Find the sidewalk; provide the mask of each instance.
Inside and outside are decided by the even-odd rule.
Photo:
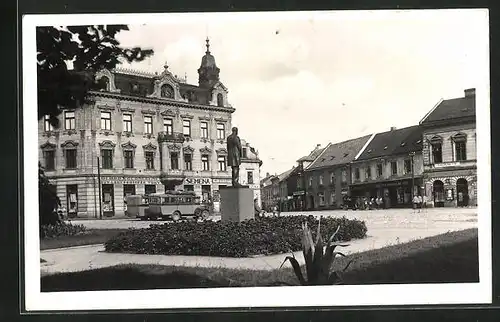
[[[93,245],[41,251],[41,256],[47,263],[41,263],[41,271],[42,275],[64,272],[72,272],[107,267],[122,264],[146,264],[176,266],[205,267],[222,267],[236,269],[269,270],[278,269],[288,254],[283,254],[249,258],[234,258],[199,256],[182,256],[129,254],[117,253],[104,253],[104,245]],[[412,227],[394,228],[372,228],[365,239],[350,241],[348,247],[342,248],[342,252],[348,255],[384,247],[396,244],[409,242],[416,239],[420,239],[437,235],[450,231],[454,231],[477,227],[477,222],[462,222],[446,228],[441,226],[431,226],[424,229],[416,229]],[[305,262],[300,250],[294,254],[301,265]],[[290,265],[287,261],[286,265]]]

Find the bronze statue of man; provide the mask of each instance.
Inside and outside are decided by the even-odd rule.
[[[239,167],[241,163],[242,150],[240,138],[238,136],[238,129],[233,126],[231,135],[227,137],[228,164],[232,169],[232,187],[240,187],[239,180]]]

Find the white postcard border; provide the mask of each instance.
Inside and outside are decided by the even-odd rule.
[[[226,22],[232,19],[272,19],[279,15],[291,19],[309,19],[312,15],[316,19],[328,19],[329,12],[315,13],[311,12],[230,13],[158,14],[28,15],[23,17],[22,25],[23,47],[23,89],[24,165],[25,279],[24,283],[26,311],[65,310],[147,309],[188,308],[334,306],[457,304],[478,304],[491,303],[492,298],[491,245],[491,187],[489,89],[489,49],[486,50],[482,68],[485,72],[483,84],[477,88],[477,105],[478,207],[480,282],[467,284],[413,284],[379,285],[295,287],[231,288],[163,290],[72,292],[40,293],[40,247],[38,227],[38,190],[37,177],[38,147],[37,118],[36,40],[35,26],[48,25],[70,25],[103,23],[107,24],[176,23],[200,19],[221,22]],[[336,18],[364,19],[368,17],[376,19],[392,18],[391,11],[375,11],[353,12],[334,12]],[[488,10],[472,9],[485,17],[484,24],[484,33],[476,36],[483,37],[485,46],[489,48]],[[437,14],[447,10],[419,10],[410,14]]]

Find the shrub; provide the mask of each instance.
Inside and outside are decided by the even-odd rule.
[[[49,224],[50,225],[44,225],[40,226],[40,238],[45,239],[50,239],[57,238],[63,236],[71,236],[78,235],[86,233],[86,227],[83,225],[74,225],[70,223],[66,223],[61,221],[62,222],[57,223],[53,225]]]
[[[233,222],[183,222],[154,225],[144,229],[131,229],[108,240],[105,244],[106,251],[145,254],[184,255],[194,255],[232,257],[247,257],[251,255],[263,255],[278,254],[301,250],[302,223],[307,222],[310,228],[315,230],[319,221],[312,216],[287,216],[285,217],[268,217],[253,219],[239,223]],[[325,239],[340,226],[339,230],[334,241],[348,241],[352,239],[365,238],[367,229],[365,223],[361,221],[342,218],[323,218],[320,230]]]

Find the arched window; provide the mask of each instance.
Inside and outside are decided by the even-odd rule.
[[[224,104],[223,96],[220,92],[218,95],[217,93],[217,106],[221,107],[225,105]]]
[[[161,97],[168,98],[174,98],[174,91],[172,87],[173,86],[167,85],[169,84],[165,84],[161,86]]]

